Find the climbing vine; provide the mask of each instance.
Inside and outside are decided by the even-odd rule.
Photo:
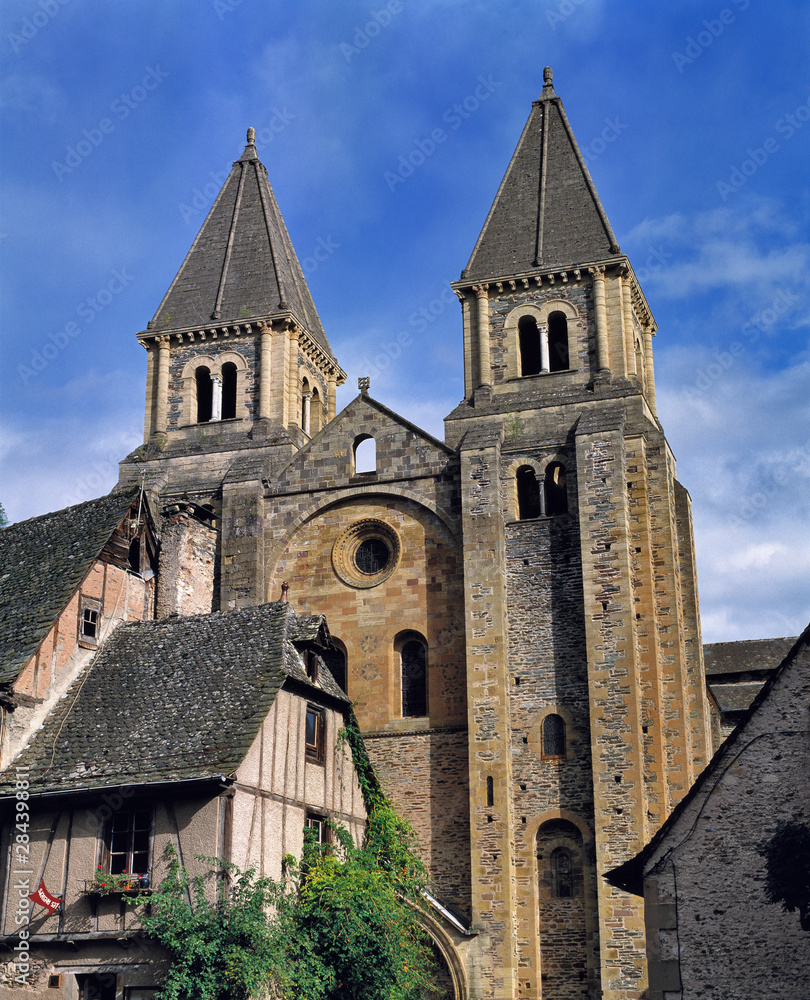
[[[346,828],[330,821],[333,844],[316,844],[314,831],[306,830],[302,862],[286,856],[283,877],[279,882],[213,859],[200,858],[212,865],[219,885],[212,898],[202,877],[191,878],[170,849],[168,876],[151,898],[150,912],[141,917],[145,931],[170,952],[173,962],[158,995],[159,1000],[243,1000],[264,996],[287,1000],[424,1000],[435,993],[433,950],[419,919],[428,874],[418,854],[415,833],[385,797],[367,754],[353,712],[340,738],[350,747],[369,818],[363,844],[357,848]]]

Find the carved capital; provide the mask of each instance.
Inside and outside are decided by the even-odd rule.
[[[484,284],[474,285],[473,290],[478,298],[488,298],[488,293],[489,285],[485,283]]]
[[[588,268],[588,272],[594,280],[604,279],[605,275],[605,266],[593,266]]]

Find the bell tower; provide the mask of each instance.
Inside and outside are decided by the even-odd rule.
[[[264,167],[257,154],[254,129],[249,128],[243,155],[237,160],[156,313],[138,339],[148,352],[144,444],[134,458],[164,479],[164,493],[176,487],[187,493],[190,479],[199,494],[216,492],[237,457],[246,451],[269,468],[288,458],[335,415],[335,392],[346,377],[332,353]]]
[[[710,754],[689,496],[675,478],[675,462],[656,414],[652,351],[655,321],[627,257],[622,254],[546,68],[542,95],[536,101],[467,265],[454,287],[463,307],[465,398],[446,420],[446,440],[459,451],[462,499],[474,925],[500,930],[482,941],[479,972],[486,996],[639,998],[646,987],[644,915],[640,901],[609,888],[601,874],[642,847],[705,765]]]

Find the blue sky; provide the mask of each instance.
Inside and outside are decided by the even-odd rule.
[[[319,0],[176,0],[172,3],[5,0],[0,11],[2,390],[0,401],[0,498],[13,521],[100,495],[114,486],[118,461],[142,440],[145,354],[134,338],[155,312],[251,126],[334,351],[349,376],[338,406],[354,396],[358,376],[370,374],[373,395],[436,435],[463,393],[460,310],[446,287],[463,269],[542,81],[548,64],[621,247],[630,256],[658,322],[655,355],[659,413],[692,499],[705,641],[796,634],[810,619],[810,354],[810,184],[810,8],[800,0],[607,4],[604,0],[323,2]],[[417,148],[426,155],[408,177],[399,168]],[[429,148],[436,128],[445,138]]]

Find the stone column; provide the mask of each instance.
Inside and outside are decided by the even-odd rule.
[[[327,380],[327,395],[326,418],[327,422],[332,420],[336,415],[336,401],[337,379],[333,373],[329,373]]]
[[[288,340],[288,348],[289,352],[288,361],[287,388],[287,424],[298,424],[297,416],[299,412],[299,387],[298,368],[299,340],[300,332],[297,326],[292,326],[289,331]]]
[[[260,331],[260,358],[259,381],[259,419],[269,419],[271,415],[271,376],[272,366],[271,361],[272,339],[271,327],[267,324],[262,324]]]
[[[489,325],[489,311],[488,284],[473,287],[477,298],[477,323],[478,357],[479,362],[477,384],[481,386],[485,385],[490,386],[492,382],[491,371]]]
[[[643,331],[644,343],[645,365],[645,392],[648,404],[653,413],[657,415],[653,365],[652,332],[648,327]]]
[[[471,298],[463,293],[456,291],[457,296],[461,302],[462,310],[464,359],[465,398],[471,397],[476,386],[476,371],[477,347],[474,342],[471,319]]]
[[[311,402],[312,396],[311,392],[304,392],[302,398],[302,430],[308,435],[310,435],[311,407]]]
[[[212,405],[211,422],[221,420],[222,410],[222,389],[223,385],[221,375],[211,374],[212,390]]]
[[[148,443],[155,429],[154,425],[155,417],[155,404],[157,351],[154,346],[147,346],[147,363],[146,396],[144,423],[144,442]]]
[[[593,282],[597,347],[597,371],[610,371],[607,329],[607,320],[605,294],[605,267],[594,267],[589,269]]]
[[[546,373],[550,371],[549,356],[548,325],[542,324],[538,326],[540,342],[541,362],[541,372]]]
[[[633,315],[631,296],[631,278],[626,268],[621,277],[621,281],[623,316],[623,328],[626,370],[628,376],[637,374],[635,364],[635,345]]]
[[[168,406],[169,372],[170,350],[168,337],[160,337],[158,341],[157,372],[157,396],[154,429],[156,433],[165,435],[168,424]]]

